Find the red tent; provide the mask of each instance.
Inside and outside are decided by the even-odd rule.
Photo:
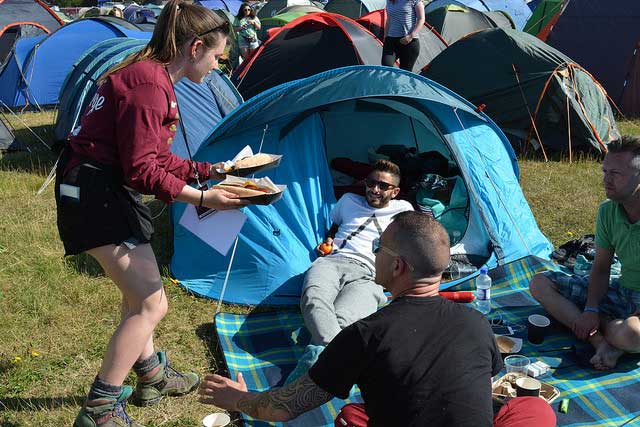
[[[420,53],[412,71],[418,72],[428,64],[441,52],[448,47],[447,43],[433,26],[425,22],[423,29],[419,33],[418,37],[420,44]],[[376,36],[379,40],[383,41],[384,35],[384,27],[386,19],[386,9],[380,9],[372,12],[355,20]]]

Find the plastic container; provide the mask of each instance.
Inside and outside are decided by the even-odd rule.
[[[475,301],[476,309],[485,315],[491,312],[491,287],[492,281],[488,274],[488,269],[483,267],[480,271],[480,274],[476,280],[476,297]]]

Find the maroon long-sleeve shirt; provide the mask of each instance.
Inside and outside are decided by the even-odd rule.
[[[66,169],[67,171],[81,162],[82,157],[110,166],[122,174],[126,184],[142,194],[153,194],[156,198],[170,203],[177,197],[186,183],[195,181],[194,166],[190,161],[179,157],[170,152],[170,146],[173,142],[179,119],[177,102],[170,77],[162,64],[148,59],[133,64],[110,76],[98,89],[82,118],[80,129],[70,136],[71,157]],[[210,164],[204,162],[194,162],[201,180],[210,178]]]

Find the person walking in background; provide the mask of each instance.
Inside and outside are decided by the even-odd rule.
[[[163,9],[149,43],[141,50],[107,72],[100,80],[100,85],[82,118],[80,127],[73,132],[58,164],[55,190],[59,231],[67,256],[85,252],[95,258],[122,293],[121,321],[110,340],[100,370],[74,423],[75,427],[105,427],[133,425],[125,410],[127,399],[133,394],[132,401],[141,406],[156,405],[165,395],[182,395],[193,391],[200,382],[196,373],[182,374],[171,367],[164,352],[156,352],[153,339],[154,330],[167,311],[168,305],[154,253],[150,244],[153,228],[149,208],[141,202],[141,193],[150,194],[167,203],[178,201],[215,209],[232,209],[247,205],[233,194],[218,190],[200,190],[187,185],[200,179],[223,178],[215,172],[216,165],[185,160],[173,155],[169,149],[178,126],[178,107],[173,84],[184,77],[199,83],[214,68],[225,47],[229,30],[228,23],[206,8],[172,0]],[[123,383],[132,367],[138,377],[135,392]]]
[[[234,23],[234,29],[237,34],[238,45],[240,50],[240,54],[243,60],[246,60],[259,45],[260,41],[258,38],[257,33],[261,28],[261,23],[254,10],[249,3],[243,3],[239,10]]]
[[[398,59],[400,64],[400,68],[405,70],[412,71],[420,51],[420,47],[418,36],[420,29],[424,26],[425,20],[424,3],[420,0],[388,0],[386,6],[386,17],[384,29],[384,36],[383,51],[381,63],[386,66],[394,66],[396,59]]]

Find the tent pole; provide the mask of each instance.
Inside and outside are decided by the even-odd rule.
[[[570,165],[572,162],[572,147],[571,132],[570,117],[569,98],[570,97],[566,96],[566,106],[567,116],[568,136],[569,160]]]
[[[533,129],[534,129],[540,145],[545,161],[549,161],[540,136],[536,126],[525,96],[523,91],[515,65],[516,64],[512,64],[512,68],[514,72],[514,75],[518,84],[523,101],[526,108],[532,124]]]
[[[234,259],[238,241],[240,239],[236,236],[231,256],[225,277],[222,290],[218,302],[217,308],[214,316],[220,312],[222,302],[225,294],[229,276],[232,264]]]

